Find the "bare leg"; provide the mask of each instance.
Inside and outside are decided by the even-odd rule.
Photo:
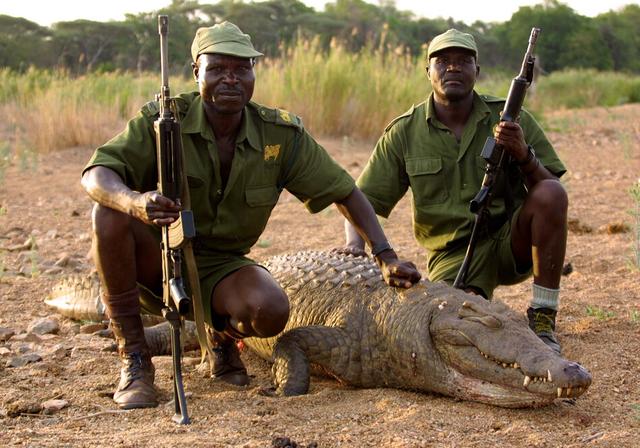
[[[518,265],[529,266],[533,265],[534,283],[543,287],[553,289],[559,288],[562,269],[566,250],[567,230],[567,218],[568,200],[566,192],[560,182],[555,180],[543,180],[535,185],[529,193],[524,203],[512,230],[512,248]]]
[[[561,274],[566,250],[568,201],[566,192],[560,182],[553,180],[542,180],[531,189],[512,230],[512,247],[518,266],[533,266],[533,294],[531,305],[527,310],[530,328],[553,350],[560,354],[561,349],[555,334],[555,327]]]
[[[232,273],[219,282],[212,295],[212,303],[213,311],[220,316],[228,316],[233,329],[246,336],[267,337],[274,336],[284,329],[289,316],[289,303],[286,294],[266,270],[257,266],[245,266]]]

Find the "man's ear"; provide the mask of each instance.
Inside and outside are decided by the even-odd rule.
[[[429,80],[430,78],[430,72],[429,68],[430,68],[428,64],[425,68],[426,72],[426,75]]]
[[[476,77],[478,77],[480,73],[480,66],[476,64]]]
[[[197,62],[192,62],[191,65],[193,75],[196,81],[197,82],[198,82],[199,66],[198,68]]]

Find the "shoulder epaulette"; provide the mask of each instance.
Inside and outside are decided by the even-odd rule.
[[[193,97],[198,94],[197,92],[193,93],[182,94],[171,98],[179,114],[182,116],[186,114],[190,106],[193,101]],[[149,101],[141,108],[141,112],[148,117],[154,119],[158,117],[160,112],[160,107],[158,101]]]
[[[399,116],[395,118],[390,122],[387,125],[384,130],[384,132],[386,132],[395,124],[402,119],[410,116],[414,113],[415,107],[415,105],[412,105],[409,110]]]
[[[294,127],[301,130],[303,127],[302,118],[283,109],[271,108],[260,105],[256,103],[249,103],[250,106],[254,107],[263,121],[276,124],[278,125]]]

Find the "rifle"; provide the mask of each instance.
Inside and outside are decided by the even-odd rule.
[[[180,337],[181,319],[188,313],[191,306],[191,298],[185,293],[182,275],[183,249],[190,239],[195,236],[195,226],[192,211],[182,209],[177,220],[169,226],[162,226],[162,241],[163,303],[162,313],[172,328],[171,338],[173,365],[175,415],[171,419],[178,424],[189,424],[190,420],[188,415],[181,371],[181,348]],[[160,114],[154,125],[156,136],[156,144],[159,193],[177,203],[181,203],[182,194],[184,185],[181,135],[180,126],[172,106],[168,81],[168,15],[158,15],[158,26],[160,37],[161,63],[161,73],[162,81],[160,94],[156,96],[159,106]]]
[[[453,284],[455,288],[464,289],[466,285],[466,278],[481,229],[485,227],[490,217],[489,207],[494,195],[494,189],[499,175],[508,165],[503,147],[496,143],[495,139],[490,136],[486,140],[480,156],[487,162],[481,188],[469,205],[470,211],[475,214],[474,224],[465,257]],[[524,58],[519,74],[512,80],[504,107],[499,120],[513,122],[518,120],[526,92],[533,79],[534,60],[533,51],[541,29],[532,28]]]

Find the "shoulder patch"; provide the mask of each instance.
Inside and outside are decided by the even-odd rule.
[[[395,124],[403,118],[408,117],[412,115],[415,109],[415,105],[412,105],[409,110],[399,116],[395,118],[385,127],[384,132],[386,132]]]
[[[294,127],[301,130],[303,128],[302,119],[298,116],[283,109],[273,109],[253,103],[254,106],[258,112],[258,114],[263,121],[276,124],[277,125]]]

